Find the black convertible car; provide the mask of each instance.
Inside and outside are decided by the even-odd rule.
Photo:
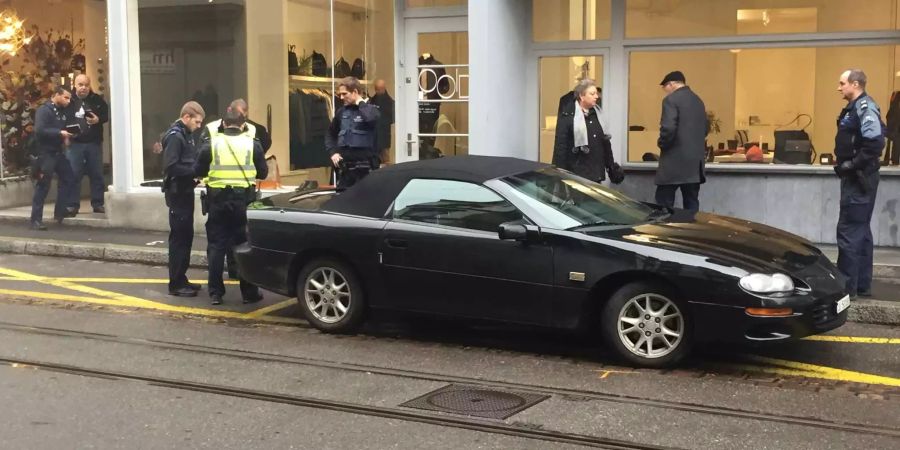
[[[820,250],[803,238],[760,224],[717,215],[676,210],[635,201],[622,194],[549,165],[512,158],[467,156],[404,163],[378,170],[347,191],[319,190],[277,195],[251,205],[249,215],[249,241],[238,249],[237,257],[242,277],[268,290],[297,297],[304,316],[313,325],[326,332],[350,332],[359,326],[369,308],[381,308],[572,329],[594,326],[616,352],[632,364],[655,367],[669,365],[684,357],[696,341],[776,341],[806,336],[836,328],[845,322],[849,303],[842,275]]]

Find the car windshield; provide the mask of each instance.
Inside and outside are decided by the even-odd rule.
[[[512,188],[511,193],[547,221],[555,228],[571,230],[590,226],[617,225],[633,225],[665,217],[670,213],[666,210],[658,210],[629,198],[618,192],[570,173],[553,168],[546,168],[540,170],[507,177],[499,180]]]

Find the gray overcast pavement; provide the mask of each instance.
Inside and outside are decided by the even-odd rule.
[[[2,322],[245,350],[298,357],[315,364],[255,360],[97,340],[0,330],[0,357],[26,359],[143,375],[215,384],[388,408],[448,384],[442,375],[689,403],[887,427],[900,432],[900,401],[859,398],[848,392],[823,390],[819,392],[754,385],[726,377],[693,377],[658,371],[630,371],[587,359],[423,340],[419,337],[330,336],[299,327],[226,325],[148,315],[59,309],[46,306],[0,303]],[[112,448],[171,448],[175,446],[229,448],[275,447],[316,448],[565,448],[558,444],[354,414],[340,413],[156,387],[128,381],[90,379],[74,375],[0,366],[0,395],[16,408],[2,408],[0,440],[20,448],[85,447]],[[722,416],[558,394],[504,421],[529,427],[686,448],[896,448],[897,438]],[[895,328],[866,326],[865,333],[898,336]],[[599,379],[597,370],[615,369],[628,371]],[[350,370],[341,364],[370,365],[373,370]],[[898,346],[880,346],[877,351],[898,353]]]

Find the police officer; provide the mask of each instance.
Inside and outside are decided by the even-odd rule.
[[[60,86],[55,89],[49,102],[39,107],[35,113],[35,133],[36,145],[35,152],[36,160],[32,167],[32,175],[35,180],[35,185],[30,222],[31,229],[43,231],[47,229],[43,222],[43,206],[48,195],[54,172],[58,178],[57,198],[54,210],[54,218],[60,225],[65,217],[74,217],[75,213],[71,206],[70,198],[76,195],[73,188],[74,178],[70,164],[64,153],[64,149],[68,146],[73,135],[66,130],[67,119],[65,111],[71,101],[71,93],[66,87]]]
[[[846,286],[851,298],[871,296],[871,288],[873,264],[873,241],[870,223],[873,213],[879,178],[879,159],[885,145],[884,128],[878,105],[865,92],[867,77],[862,70],[852,69],[841,73],[838,90],[848,103],[838,116],[835,144],[836,165],[834,169],[841,181],[840,213],[837,226],[838,268],[847,278]]]
[[[339,190],[348,188],[367,175],[377,162],[378,154],[376,148],[376,129],[380,114],[378,108],[363,101],[360,82],[355,77],[347,77],[342,79],[337,88],[337,96],[341,98],[344,106],[336,113],[326,136],[326,148],[331,155],[331,160],[335,167],[340,168],[340,175],[337,186]]]
[[[235,246],[246,242],[247,204],[255,198],[255,179],[266,179],[267,169],[264,152],[260,143],[244,131],[246,117],[236,109],[230,108],[225,112],[222,122],[224,126],[223,132],[212,135],[210,141],[201,144],[194,174],[198,178],[208,177],[207,185],[208,217],[206,224],[208,243],[208,290],[213,305],[222,305],[225,288],[223,281],[224,261],[227,253],[232,253]],[[262,297],[257,287],[241,279],[240,288],[244,304],[261,301]]]
[[[192,133],[201,127],[205,114],[201,104],[191,101],[182,106],[180,119],[173,123],[162,139],[164,158],[164,177],[163,191],[165,195],[166,204],[169,208],[169,259],[168,263],[169,273],[169,295],[187,297],[195,297],[201,286],[189,282],[186,276],[190,261],[190,256],[193,239],[193,222],[195,199],[194,189],[197,184],[194,177],[194,167],[197,157],[197,151]]]

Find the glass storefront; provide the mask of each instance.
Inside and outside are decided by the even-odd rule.
[[[602,94],[598,105],[602,107],[603,65],[603,56],[567,56],[565,57],[543,57],[539,59],[540,99],[540,113],[539,120],[540,136],[539,161],[548,163],[552,162],[554,149],[555,134],[559,111],[563,108],[565,102],[574,102],[573,89],[578,82],[586,78],[593,79]]]
[[[564,41],[597,40],[609,39],[611,24],[611,0],[533,0],[532,28],[535,41]]]
[[[205,108],[208,121],[218,118],[233,99],[245,98],[250,106],[249,118],[267,128],[271,134],[272,146],[267,155],[276,159],[284,184],[299,184],[306,180],[328,182],[330,162],[324,143],[329,124],[340,104],[334,96],[336,84],[347,75],[361,79],[367,97],[373,95],[375,80],[384,80],[389,92],[394,85],[394,53],[393,0],[344,1],[270,0],[251,3],[245,0],[191,1],[176,5],[166,0],[138,0],[142,106],[144,179],[155,179],[161,176],[161,156],[153,151],[160,134],[176,119],[181,105],[187,100],[196,100]]]
[[[92,91],[108,100],[108,81],[106,26],[107,14],[105,1],[75,0],[58,2],[50,9],[45,3],[32,0],[8,0],[0,3],[0,12],[4,20],[0,24],[0,62],[4,66],[0,78],[0,126],[2,157],[0,161],[0,179],[24,174],[28,164],[25,146],[34,133],[33,123],[35,110],[48,101],[54,88],[60,84],[72,87],[76,76],[83,73],[90,77]],[[104,174],[109,178],[111,155],[109,140],[109,125],[104,131]]]
[[[823,156],[832,154],[837,115],[846,103],[836,90],[838,77],[848,68],[862,68],[868,75],[867,91],[882,108],[882,119],[888,113],[895,91],[899,89],[898,76],[897,46],[818,47],[755,48],[685,51],[635,51],[630,54],[628,110],[628,162],[653,161],[660,151],[656,146],[663,92],[658,83],[671,70],[682,70],[689,86],[703,99],[712,126],[707,141],[709,163],[804,164],[819,164]],[[763,151],[762,158],[746,156],[746,150],[755,145]],[[793,148],[786,147],[788,139],[809,141],[810,145]],[[787,154],[793,151],[804,153],[802,159],[799,154]]]
[[[897,9],[896,0],[872,0],[857,4],[830,0],[626,0],[626,38],[690,37],[705,37],[762,34],[839,32],[889,30],[897,29]]]

